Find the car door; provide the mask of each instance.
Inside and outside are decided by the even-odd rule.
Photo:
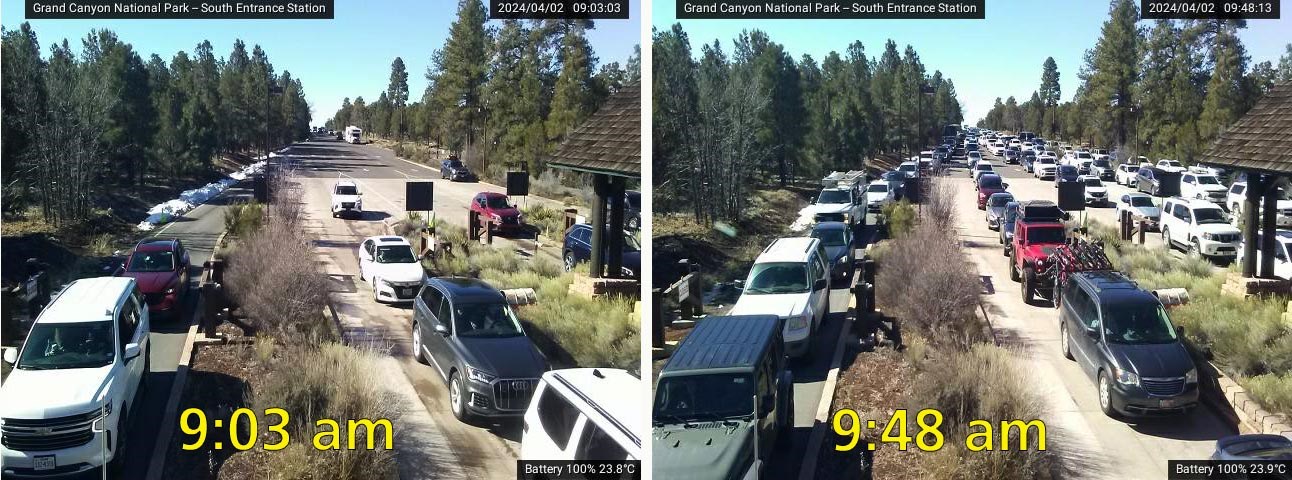
[[[440,291],[442,298],[432,316],[431,335],[424,342],[429,351],[429,355],[438,366],[447,380],[447,375],[454,362],[454,354],[450,344],[454,331],[451,300]],[[443,326],[444,332],[437,332],[435,325]]]
[[[441,375],[446,377],[447,372],[431,354],[430,341],[441,335],[435,331],[436,315],[444,297],[438,289],[428,285],[424,285],[421,290],[414,304],[414,318],[419,335],[422,341],[423,354],[429,359],[433,360],[431,363]]]
[[[139,344],[140,355],[131,359],[125,359],[126,346],[131,343],[140,343],[138,327],[140,320],[140,306],[131,293],[125,300],[119,309],[116,318],[116,329],[118,336],[118,358],[122,365],[122,370],[125,374],[125,400],[130,401],[135,398],[136,392],[143,374],[143,367],[145,363],[144,355],[146,344]]]
[[[361,244],[358,255],[361,278],[362,277],[367,280],[372,280],[372,276],[368,273],[371,267],[373,260],[375,245],[375,241],[371,239],[367,239]]]
[[[576,448],[580,442],[580,435],[588,419],[550,384],[545,384],[532,401],[532,406],[527,410],[523,425],[524,433],[522,449],[526,457],[537,459],[574,459]]]
[[[1071,350],[1074,358],[1086,373],[1092,378],[1096,375],[1099,363],[1097,333],[1093,338],[1088,332],[1092,329],[1098,333],[1100,325],[1100,317],[1093,298],[1080,285],[1070,282],[1071,291],[1064,304],[1070,319],[1068,325],[1069,337],[1072,341]]]
[[[829,311],[828,295],[830,274],[824,262],[824,253],[818,244],[817,253],[811,256],[809,260],[809,271],[812,276],[810,284],[809,282],[810,287],[815,287],[817,282],[823,280],[826,282],[826,286],[820,290],[812,290],[810,300],[818,313],[818,327],[824,320]]]
[[[591,249],[591,228],[587,227],[581,227],[576,230],[574,237],[575,248],[573,248],[577,262],[590,261]]]

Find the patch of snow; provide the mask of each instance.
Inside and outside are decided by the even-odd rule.
[[[142,231],[149,231],[159,226],[170,222],[196,207],[209,201],[237,183],[263,171],[266,162],[262,160],[247,166],[240,170],[232,173],[225,178],[198,188],[182,192],[179,197],[157,205],[148,211],[148,217],[138,224],[137,228]]]
[[[816,212],[813,205],[810,205],[800,210],[798,218],[790,225],[790,230],[794,232],[801,232],[816,224],[815,215]]]

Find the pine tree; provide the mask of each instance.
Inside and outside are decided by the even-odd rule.
[[[3,185],[0,189],[1,201],[5,213],[10,214],[22,211],[32,200],[30,191],[36,180],[30,173],[37,169],[37,143],[40,125],[45,122],[46,103],[47,99],[45,74],[46,66],[40,54],[40,45],[36,34],[29,23],[23,22],[17,30],[5,30],[0,45],[0,63],[4,66],[0,71],[0,80],[4,94],[0,96],[0,119],[3,123],[2,141],[0,145],[0,155],[4,159],[0,164],[0,175],[3,179]]]
[[[557,141],[582,123],[591,112],[593,94],[591,86],[591,72],[596,60],[584,35],[582,27],[576,25],[565,34],[562,43],[560,58],[561,68],[555,84],[550,113],[547,120],[547,132],[549,139]]]
[[[1198,124],[1199,132],[1204,142],[1208,143],[1218,137],[1223,130],[1234,123],[1246,111],[1247,103],[1243,82],[1246,72],[1247,55],[1237,35],[1240,23],[1232,21],[1207,23],[1213,28],[1211,42],[1210,60],[1212,67],[1211,76],[1206,85],[1206,92]]]
[[[453,150],[459,150],[477,136],[477,132],[481,127],[483,86],[486,81],[489,39],[485,26],[487,12],[481,0],[460,0],[456,19],[451,25],[448,38],[442,51],[442,62],[433,77],[428,71],[428,78],[435,86],[438,98],[436,102],[443,110],[442,130],[448,147]]]
[[[397,139],[402,141],[405,130],[405,124],[404,115],[409,95],[408,76],[405,64],[401,57],[396,57],[392,63],[389,82],[386,93],[392,109],[392,114],[388,129]]]

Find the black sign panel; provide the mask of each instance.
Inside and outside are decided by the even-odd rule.
[[[1057,183],[1058,189],[1058,205],[1061,210],[1066,211],[1081,211],[1085,209],[1085,199],[1084,195],[1085,183],[1077,181],[1066,181]]]
[[[406,211],[433,211],[433,183],[428,180],[423,182],[406,182]]]
[[[512,196],[527,196],[529,184],[529,173],[524,171],[512,171],[507,173],[507,195]]]

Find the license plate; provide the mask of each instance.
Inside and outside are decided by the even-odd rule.
[[[1175,406],[1177,400],[1173,399],[1160,399],[1159,402],[1159,406],[1164,408],[1171,407]]]
[[[34,462],[33,469],[39,471],[48,470],[52,470],[56,468],[55,456],[51,455],[47,455],[45,456],[38,456],[34,457]]]
[[[403,289],[403,294],[406,296],[410,296],[414,294],[415,292],[413,288],[407,288]]]

